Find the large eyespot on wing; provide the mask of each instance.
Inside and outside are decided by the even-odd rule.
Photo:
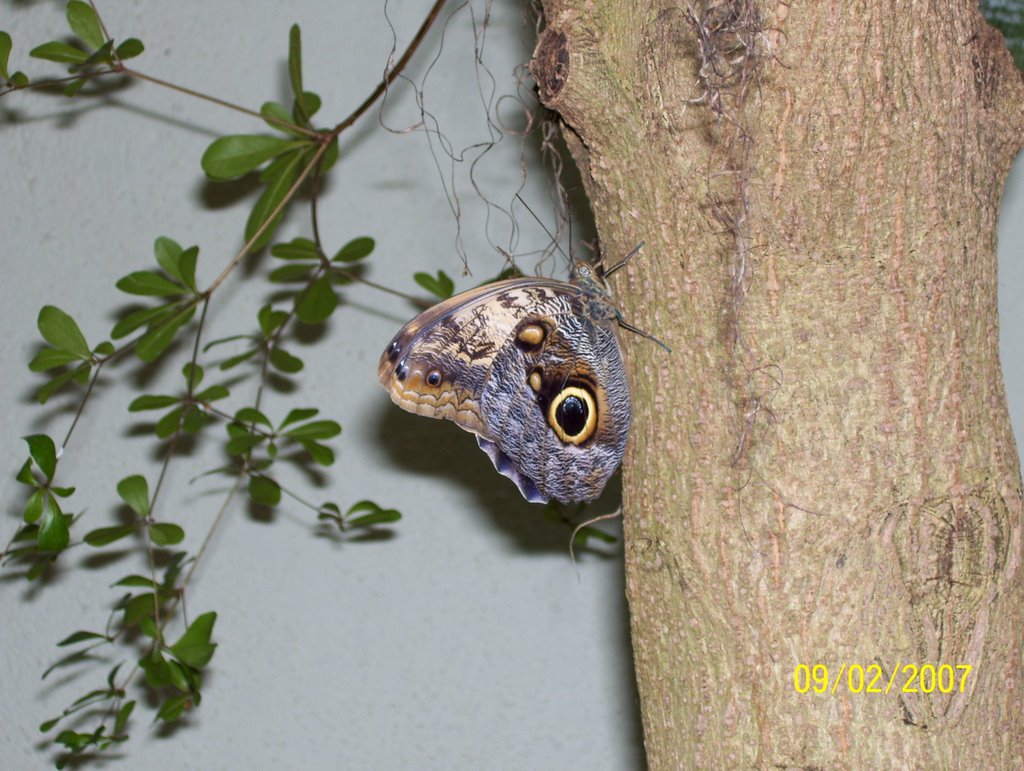
[[[429,417],[449,419],[472,433],[487,435],[479,399],[494,358],[517,324],[531,309],[541,307],[556,297],[559,283],[536,279],[511,279],[467,291],[434,306],[407,323],[387,346],[379,361],[378,378],[396,404],[408,411]]]
[[[500,472],[514,480],[525,496],[535,488],[541,500],[552,497],[563,502],[588,501],[597,498],[621,461],[632,417],[627,377],[614,330],[576,313],[544,319],[525,319],[518,331],[496,356],[480,400],[488,434],[496,446],[488,452]],[[524,345],[524,329],[529,342],[539,337],[532,330],[533,326],[547,331],[537,346]]]

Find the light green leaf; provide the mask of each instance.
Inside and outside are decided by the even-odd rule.
[[[395,522],[401,519],[401,513],[394,509],[384,509],[374,502],[369,500],[362,500],[350,507],[345,515],[346,525],[352,527],[366,527],[374,525]],[[360,512],[368,512],[359,516],[352,516]]]
[[[286,132],[299,137],[304,137],[305,135],[298,131],[294,120],[285,107],[279,103],[275,102],[266,102],[261,107],[260,112],[264,119],[270,127],[276,130]]]
[[[144,46],[142,42],[136,38],[127,38],[118,46],[115,51],[117,58],[122,61],[137,57],[144,52]]]
[[[129,575],[114,583],[113,586],[121,586],[135,588],[144,588],[152,590],[158,589],[155,583],[150,577],[138,575]]]
[[[9,58],[12,48],[12,40],[10,36],[7,32],[0,30],[0,79],[6,81],[10,79],[9,69],[8,71]]]
[[[150,541],[159,546],[175,545],[184,540],[185,532],[180,526],[172,523],[153,523],[149,528]]]
[[[48,383],[41,387],[37,393],[37,398],[40,404],[45,404],[48,399],[57,391],[72,380],[79,380],[83,375],[87,377],[90,370],[90,365],[86,363],[75,369],[64,372],[51,379]]]
[[[93,8],[87,3],[80,0],[69,0],[66,10],[66,17],[72,31],[92,49],[99,49],[106,40],[98,18]]]
[[[180,281],[182,278],[179,268],[179,259],[183,251],[182,247],[175,241],[169,237],[161,236],[154,241],[154,253],[158,264],[167,274]]]
[[[307,281],[316,265],[305,262],[299,262],[297,263],[286,264],[272,270],[268,276],[268,280],[274,283],[286,283],[298,281]]]
[[[47,305],[40,310],[37,321],[38,328],[43,338],[56,349],[62,350],[74,355],[79,359],[88,360],[91,352],[86,339],[71,316],[55,306]]]
[[[250,423],[261,424],[269,428],[273,428],[271,421],[261,412],[254,408],[246,407],[240,409],[235,415],[235,419],[241,423]]]
[[[288,320],[289,314],[281,310],[275,310],[269,305],[264,305],[258,313],[258,322],[264,338],[270,338],[274,332]]]
[[[256,169],[267,161],[293,149],[310,143],[297,140],[267,135],[229,135],[215,140],[203,154],[201,164],[204,171],[210,179],[225,180],[237,178]]]
[[[121,278],[115,285],[118,289],[129,294],[147,296],[177,296],[186,292],[183,286],[168,279],[155,272],[149,271],[136,271]],[[174,270],[177,272],[177,265]]]
[[[294,439],[325,439],[333,437],[341,433],[341,426],[334,421],[328,420],[322,420],[309,422],[286,431],[284,435]]]
[[[145,476],[137,475],[132,475],[119,481],[117,485],[117,491],[120,498],[137,514],[141,517],[148,517],[150,509],[148,486]]]
[[[34,48],[29,53],[30,57],[61,63],[82,64],[90,57],[88,53],[78,48],[59,41],[50,41]]]
[[[247,221],[244,235],[247,241],[252,238],[258,230],[285,198],[298,176],[299,170],[305,158],[304,154],[296,151],[280,159],[282,162],[277,173],[267,181],[267,186],[255,205]],[[259,249],[269,241],[284,212],[283,208],[253,244],[253,249]]]
[[[29,453],[36,465],[48,480],[53,478],[56,468],[57,455],[53,440],[46,435],[39,434],[23,437],[29,447]]]
[[[418,272],[414,274],[414,279],[421,287],[443,299],[451,297],[454,291],[454,283],[450,277],[443,271],[439,270],[436,277],[424,272]]]
[[[29,365],[29,369],[34,372],[45,371],[59,367],[75,361],[79,361],[80,357],[74,354],[65,351],[47,347],[41,350],[33,359]]]
[[[282,348],[276,347],[270,351],[269,360],[270,364],[276,369],[282,372],[290,374],[300,371],[304,366],[302,361],[288,353]]]
[[[254,348],[225,360],[219,365],[220,370],[225,371],[234,367],[255,356],[259,351],[259,349]]]
[[[320,256],[314,241],[303,237],[298,237],[289,242],[275,244],[271,250],[271,255],[279,259],[288,260],[301,260],[315,262],[319,262]]]
[[[193,397],[196,401],[205,403],[227,398],[230,394],[229,390],[222,385],[214,385],[205,389]]]
[[[162,720],[166,722],[172,722],[180,718],[186,706],[191,702],[191,695],[185,695],[167,698],[161,705],[156,715],[156,719]]]
[[[281,496],[281,490],[279,485],[273,480],[267,477],[259,475],[251,475],[249,482],[249,493],[252,500],[259,505],[272,506],[280,502]]]
[[[326,446],[309,439],[297,439],[300,444],[310,455],[317,464],[324,466],[332,465],[335,459],[334,452]]]
[[[112,638],[104,634],[81,630],[73,633],[56,644],[58,647],[62,647],[74,644],[88,640],[103,640],[111,643]]]
[[[89,545],[95,547],[102,547],[128,536],[135,532],[137,525],[121,525],[95,529],[86,534],[83,540]]]
[[[48,504],[37,535],[37,547],[43,551],[60,551],[68,545],[70,539],[68,525],[69,518],[61,512],[52,498],[48,498]]]
[[[37,489],[29,498],[25,506],[23,514],[23,521],[27,524],[31,524],[37,521],[42,514],[48,497],[46,489]]]
[[[319,410],[315,408],[297,408],[291,410],[287,415],[278,428],[282,430],[290,424],[306,420],[318,414]]]
[[[181,309],[182,305],[178,302],[134,311],[126,316],[114,326],[110,335],[115,339],[120,339],[143,326],[156,324],[163,319],[174,314]]]
[[[338,304],[338,299],[330,280],[325,276],[321,276],[296,297],[296,315],[301,322],[309,324],[318,324],[324,322],[334,311]]]
[[[300,99],[303,93],[302,74],[302,61],[301,38],[300,28],[298,24],[293,24],[289,32],[289,43],[288,62],[289,78],[293,93],[296,99]],[[308,121],[309,115],[304,116]]]
[[[142,411],[156,409],[161,409],[176,404],[181,400],[178,397],[166,395],[141,395],[132,401],[128,408],[130,412]]]
[[[321,106],[321,100],[318,94],[307,91],[302,93],[301,97],[296,97],[294,101],[293,112],[296,121],[308,124],[310,119],[318,112]]]
[[[155,433],[159,439],[166,439],[175,433],[180,425],[184,407],[180,406],[168,412],[158,420],[154,428]]]
[[[359,237],[350,241],[341,248],[334,256],[331,261],[349,263],[363,259],[373,251],[375,244],[374,238],[366,237]]]
[[[194,293],[198,293],[195,274],[197,261],[199,250],[197,246],[192,246],[181,254],[179,258],[179,271],[180,277],[184,284]]]
[[[136,704],[135,700],[129,700],[122,705],[117,714],[113,730],[113,735],[119,737],[122,733]]]
[[[210,642],[217,615],[215,612],[207,612],[197,617],[188,627],[185,633],[170,648],[171,653],[180,661],[190,667],[198,669],[206,665],[212,657],[216,644]]]
[[[174,338],[183,326],[190,320],[194,313],[195,307],[191,306],[174,317],[162,322],[158,325],[152,325],[147,333],[140,338],[136,346],[136,355],[143,361],[150,362],[158,358],[172,342]]]

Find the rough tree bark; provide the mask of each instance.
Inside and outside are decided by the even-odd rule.
[[[996,218],[1006,175],[1022,139],[1024,87],[999,34],[987,26],[973,0],[823,2],[543,0],[546,23],[532,62],[542,101],[561,115],[570,148],[581,169],[606,255],[623,254],[642,238],[647,247],[613,282],[624,316],[673,347],[669,356],[640,337],[625,335],[637,414],[624,472],[627,586],[646,747],[651,768],[1007,768],[1024,766],[1024,588],[1021,481],[998,360],[995,257]],[[903,692],[915,665],[971,665],[962,692],[959,669],[953,693]],[[793,672],[798,665],[828,665],[827,693],[797,693]],[[859,692],[856,664],[867,676],[882,693]]]

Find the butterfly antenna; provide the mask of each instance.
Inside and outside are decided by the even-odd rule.
[[[576,537],[581,530],[592,525],[597,522],[617,518],[622,516],[622,508],[620,505],[617,509],[609,513],[595,517],[579,523],[575,528],[570,536],[569,549],[571,561],[573,566],[576,571],[578,580],[581,580],[576,563],[574,548]]]
[[[623,266],[636,255],[637,255],[645,244],[645,241],[640,241],[631,252],[627,254],[624,258],[614,265],[603,272],[604,277],[608,277]]]
[[[659,339],[651,334],[644,331],[632,325],[621,318],[621,317],[616,320],[620,326],[627,330],[653,342],[670,354],[672,349]]]
[[[516,197],[529,212],[542,228],[547,235],[548,235],[555,247],[571,264],[572,260],[563,250],[555,237],[543,222],[521,196],[518,192],[515,197]],[[571,226],[571,218],[570,220],[570,228]]]

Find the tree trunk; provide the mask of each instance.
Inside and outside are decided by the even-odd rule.
[[[995,234],[1003,183],[1021,141],[1024,87],[1001,38],[980,16],[976,0],[761,3],[749,0],[682,2],[543,0],[546,20],[533,65],[543,103],[559,112],[593,206],[603,251],[612,260],[644,239],[646,247],[613,281],[625,319],[668,343],[671,355],[627,332],[636,425],[624,467],[627,588],[647,754],[651,768],[1004,768],[1024,766],[1024,588],[1021,481],[998,360]]]

